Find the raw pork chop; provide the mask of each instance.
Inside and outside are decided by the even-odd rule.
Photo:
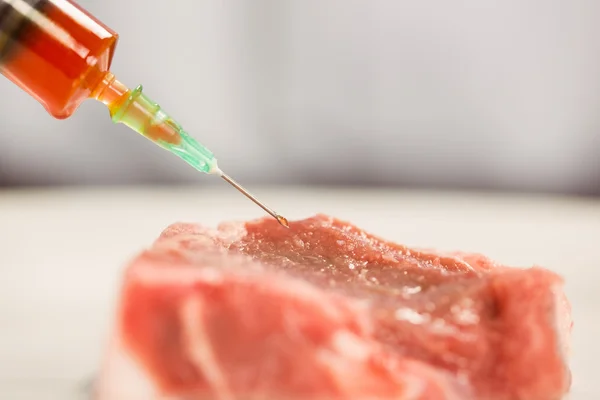
[[[566,360],[571,323],[568,302],[563,294],[561,277],[541,268],[518,269],[501,266],[484,257],[471,254],[445,254],[408,248],[377,238],[347,223],[323,215],[291,223],[287,230],[270,219],[221,225],[217,231],[193,224],[175,224],[166,229],[154,245],[131,263],[125,276],[113,339],[97,394],[101,400],[172,399],[264,400],[471,399],[507,400],[559,400],[570,386],[570,373]]]

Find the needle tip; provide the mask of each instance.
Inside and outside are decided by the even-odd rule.
[[[288,220],[284,217],[274,212],[274,211],[258,200],[245,189],[229,176],[219,169],[215,169],[215,174],[219,175],[226,181],[234,187],[252,201],[259,206],[278,221],[279,224],[287,228],[289,228]]]
[[[289,224],[287,219],[284,217],[280,215],[277,215],[276,218],[280,225],[285,226],[283,227],[289,228]]]

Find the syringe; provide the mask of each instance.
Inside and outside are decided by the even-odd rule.
[[[85,100],[90,98],[98,100],[108,107],[113,122],[124,124],[165,149],[178,156],[199,171],[219,176],[229,183],[273,217],[283,226],[289,226],[286,219],[262,203],[231,178],[220,170],[212,152],[185,132],[181,126],[143,93],[141,85],[132,90],[116,79],[110,70],[118,38],[117,34],[71,0],[0,0],[0,72],[40,102],[54,118],[63,119],[70,117]]]

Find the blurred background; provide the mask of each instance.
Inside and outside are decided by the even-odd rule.
[[[476,0],[388,0],[338,0],[316,1],[294,0],[180,0],[166,1],[128,0],[78,0],[81,5],[122,35],[112,67],[117,77],[131,87],[142,83],[146,92],[216,154],[222,168],[245,184],[282,184],[349,185],[487,189],[600,196],[600,2],[593,0]],[[89,101],[71,118],[60,122],[48,116],[40,105],[6,79],[0,79],[0,186],[161,184],[190,183],[205,185],[222,183],[201,175],[176,158],[121,125],[113,126],[103,105]]]

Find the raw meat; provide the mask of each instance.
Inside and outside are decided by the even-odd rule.
[[[569,337],[572,325],[569,305],[562,291],[562,278],[542,268],[507,268],[479,255],[411,249],[377,238],[348,223],[322,215],[291,223],[290,230],[279,226],[275,220],[265,219],[250,222],[222,224],[216,231],[194,224],[175,224],[166,229],[152,247],[132,262],[125,275],[115,330],[97,394],[101,400],[140,399],[297,400],[303,399],[490,400],[558,400],[570,388],[570,372],[567,363]]]

